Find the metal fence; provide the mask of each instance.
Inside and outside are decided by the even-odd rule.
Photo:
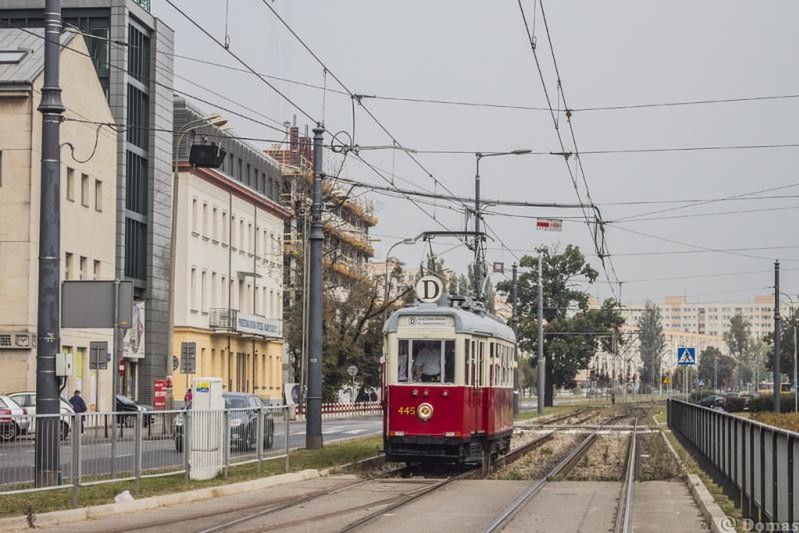
[[[72,487],[74,504],[81,487],[121,481],[133,481],[136,494],[142,478],[183,474],[185,479],[214,476],[220,474],[227,476],[229,467],[256,462],[259,472],[263,461],[285,458],[285,470],[289,468],[288,458],[290,439],[289,412],[286,406],[217,410],[213,411],[184,410],[93,413],[61,415],[0,416],[0,495],[66,488]],[[34,470],[36,439],[49,427],[58,428],[60,438],[45,441],[57,442],[60,466],[56,483],[46,487],[37,487]]]
[[[719,411],[673,399],[668,402],[668,425],[675,433],[687,441],[727,479],[738,490],[738,501],[745,517],[761,522],[782,522],[793,523],[799,516],[799,492],[796,487],[799,480],[799,457],[799,433],[781,429]]]
[[[379,402],[360,402],[356,403],[321,403],[322,418],[326,419],[335,418],[346,418],[352,416],[374,416],[383,414],[383,405]],[[296,408],[297,415],[305,416],[305,406],[299,404]]]

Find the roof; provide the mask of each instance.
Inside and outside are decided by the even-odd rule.
[[[475,334],[499,338],[513,343],[517,342],[512,329],[490,314],[434,303],[417,303],[417,304],[400,309],[391,314],[384,326],[383,333],[396,333],[399,326],[399,318],[405,316],[448,316],[453,317],[457,333]]]
[[[11,28],[0,28],[0,52],[17,51],[25,51],[23,57],[18,61],[0,62],[0,86],[9,85],[31,84],[42,72],[44,68],[44,28],[23,29]],[[62,33],[60,38],[61,46],[66,46],[74,37],[74,33]]]

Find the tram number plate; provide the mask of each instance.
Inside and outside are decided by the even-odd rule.
[[[397,412],[401,415],[408,415],[412,416],[416,415],[416,407],[412,406],[403,406],[398,408]]]

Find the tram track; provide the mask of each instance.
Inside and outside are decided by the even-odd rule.
[[[484,533],[493,533],[501,531],[510,523],[520,510],[526,506],[550,482],[567,474],[585,455],[596,441],[600,431],[608,427],[615,421],[630,417],[629,413],[611,417],[602,423],[584,439],[580,442],[543,477],[530,485],[496,516],[484,530]],[[632,510],[632,489],[635,472],[635,436],[637,429],[637,416],[634,425],[634,429],[628,449],[625,479],[622,485],[618,509],[615,519],[616,533],[628,531],[629,520]],[[551,438],[558,429],[546,435]]]

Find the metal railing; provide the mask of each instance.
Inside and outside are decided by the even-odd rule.
[[[183,474],[186,481],[200,475],[200,471],[211,472],[210,477],[228,474],[228,468],[255,462],[260,473],[262,461],[285,459],[285,471],[289,469],[290,428],[288,406],[276,406],[216,411],[189,410],[85,413],[64,415],[25,415],[0,417],[0,495],[72,488],[74,506],[81,487],[123,481],[134,481],[134,492],[138,493],[140,479]],[[58,418],[60,468],[57,484],[46,487],[36,487],[34,463],[37,428],[56,427],[44,420]],[[294,445],[302,445],[302,435],[299,439]]]
[[[786,430],[682,401],[672,399],[668,403],[668,425],[674,433],[692,445],[701,456],[714,465],[717,470],[738,492],[737,502],[740,506],[745,517],[760,522],[782,522],[793,523],[799,516],[799,492],[796,487],[799,482],[799,433]]]
[[[383,405],[379,402],[360,402],[356,403],[321,403],[322,418],[346,418],[352,416],[374,416],[383,414]],[[297,415],[305,415],[305,405],[297,405],[296,409]]]

